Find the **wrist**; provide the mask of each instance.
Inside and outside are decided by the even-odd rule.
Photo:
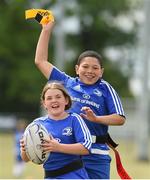
[[[99,116],[95,116],[95,121],[96,123],[100,123],[100,117]]]

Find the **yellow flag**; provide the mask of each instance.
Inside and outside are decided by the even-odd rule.
[[[25,13],[25,19],[33,19],[37,20],[40,24],[46,24],[50,21],[54,22],[54,17],[52,13],[52,11],[41,9],[28,9],[30,10],[26,10]]]

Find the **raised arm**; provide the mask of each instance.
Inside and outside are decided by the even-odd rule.
[[[43,25],[42,28],[41,34],[40,34],[36,49],[35,59],[35,63],[38,68],[43,74],[47,79],[48,79],[52,71],[53,67],[53,65],[49,62],[48,61],[48,50],[49,42],[52,31],[54,24],[54,22],[50,22],[46,25]]]

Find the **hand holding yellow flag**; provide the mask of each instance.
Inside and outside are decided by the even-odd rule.
[[[30,10],[26,10],[25,13],[25,19],[34,19],[38,21],[39,23],[43,25],[48,23],[50,21],[54,22],[54,17],[51,11],[42,9],[28,9]]]

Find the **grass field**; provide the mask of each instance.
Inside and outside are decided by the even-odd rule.
[[[150,179],[150,162],[141,162],[137,160],[136,153],[136,147],[134,143],[130,141],[120,141],[120,145],[119,145],[118,149],[120,153],[122,161],[124,167],[132,178],[135,179]],[[13,175],[12,174],[12,170],[14,162],[13,147],[13,134],[4,134],[0,133],[0,179],[14,179]],[[26,164],[26,168],[24,172],[24,173],[20,179],[42,179],[43,177],[43,169],[41,165],[36,165],[30,162]],[[115,162],[114,155],[112,151],[110,151],[111,157],[112,157],[111,170],[111,179],[120,179],[117,173],[115,166]]]

